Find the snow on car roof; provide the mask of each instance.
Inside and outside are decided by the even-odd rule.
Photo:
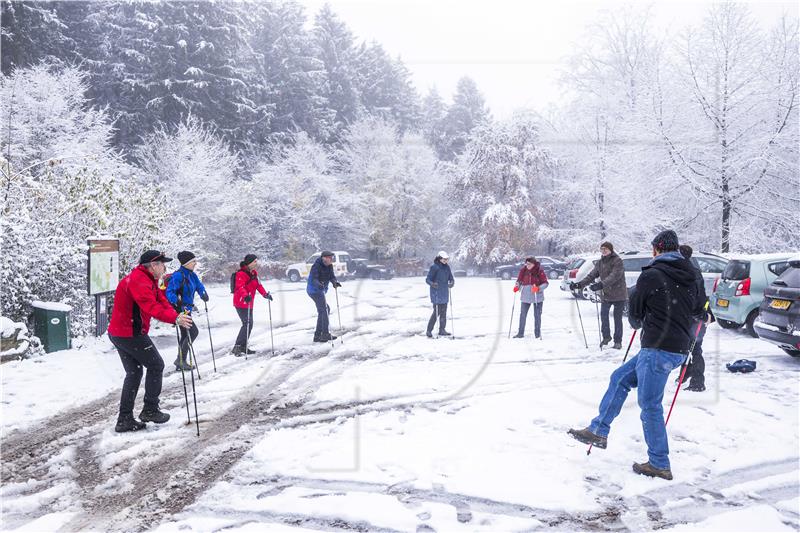
[[[729,258],[731,260],[767,261],[784,259],[789,260],[800,256],[800,252],[795,251],[793,252],[784,252],[761,254],[731,254]]]

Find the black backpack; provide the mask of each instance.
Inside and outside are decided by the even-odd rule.
[[[236,285],[236,276],[238,272],[239,271],[236,271],[231,274],[230,279],[230,291],[232,295],[235,291]]]

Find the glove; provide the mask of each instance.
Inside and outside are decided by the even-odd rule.
[[[594,291],[598,291],[603,289],[603,283],[601,282],[595,282],[590,285],[589,288]]]
[[[569,289],[575,291],[573,290],[578,290],[578,284],[574,282],[570,282],[569,285]]]
[[[245,303],[250,303],[252,299],[253,298],[249,295],[246,295],[243,300],[244,300]]]
[[[438,289],[438,282],[432,282],[431,284],[432,288],[437,289]]]
[[[519,292],[520,289],[519,284],[515,284],[514,289],[513,287],[513,292],[515,293]]]
[[[540,291],[540,287],[536,285],[532,285],[531,290],[532,293],[537,293]]]
[[[332,284],[334,288],[338,288],[341,287],[341,283],[337,281],[333,281]]]
[[[209,297],[207,293],[203,293],[201,296],[201,298],[204,302],[208,302],[209,301]]]
[[[454,281],[448,281],[448,288],[452,288],[454,285]]]
[[[264,296],[267,300],[272,301],[273,301],[273,297],[270,292],[267,292],[265,296]]]

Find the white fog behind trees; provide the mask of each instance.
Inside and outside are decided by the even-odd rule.
[[[121,238],[124,269],[146,248],[193,249],[209,270],[224,268],[252,251],[269,260],[297,260],[320,248],[348,249],[377,259],[426,257],[440,248],[452,249],[461,265],[486,267],[532,253],[570,254],[594,249],[601,240],[611,239],[618,249],[642,249],[657,230],[670,227],[695,248],[725,252],[762,252],[800,248],[800,177],[798,153],[798,18],[791,12],[763,27],[746,4],[712,4],[701,24],[667,31],[656,29],[646,8],[616,7],[590,27],[563,70],[563,100],[543,113],[523,109],[506,119],[495,119],[475,82],[464,76],[453,95],[417,91],[402,60],[391,56],[376,42],[361,42],[329,6],[311,19],[294,2],[102,2],[2,2],[2,127],[2,313],[22,317],[27,301],[56,298],[75,306],[74,325],[86,328],[92,311],[84,288],[86,236],[102,234]]]

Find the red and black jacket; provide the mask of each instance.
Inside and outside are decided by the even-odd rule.
[[[132,337],[146,335],[149,331],[151,317],[167,323],[175,323],[178,315],[159,288],[158,282],[144,266],[139,265],[127,276],[121,280],[116,290],[111,319],[108,330],[109,335],[117,337]]]
[[[521,286],[542,285],[548,283],[548,279],[546,273],[540,267],[540,265],[537,261],[530,270],[524,265],[519,272],[517,280]]]
[[[262,296],[266,296],[267,292],[258,280],[257,270],[249,270],[244,266],[236,273],[235,282],[235,287],[233,295],[233,304],[235,308],[244,309],[253,308],[254,304],[254,296],[257,290]],[[249,303],[244,300],[246,296],[250,297]]]

